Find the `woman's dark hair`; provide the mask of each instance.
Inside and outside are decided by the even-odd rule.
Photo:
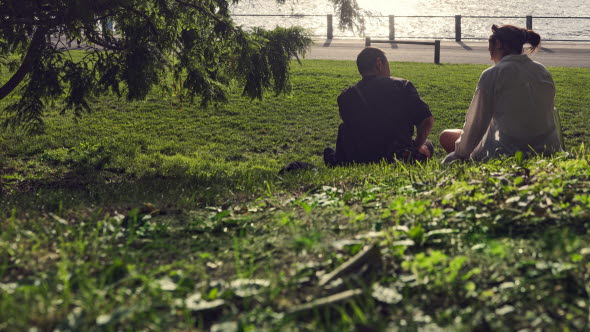
[[[531,44],[530,53],[534,52],[540,44],[541,36],[532,30],[529,30],[512,25],[503,25],[498,27],[495,23],[492,27],[493,34],[489,37],[489,41],[495,43],[498,39],[502,44],[502,46],[506,54],[517,53],[523,53],[523,44]]]

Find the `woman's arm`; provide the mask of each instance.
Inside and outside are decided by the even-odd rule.
[[[455,156],[462,159],[467,159],[478,145],[486,132],[490,124],[492,118],[495,99],[494,88],[494,77],[495,71],[488,69],[482,73],[467,114],[462,134],[455,144]]]

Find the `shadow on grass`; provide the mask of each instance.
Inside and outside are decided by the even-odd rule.
[[[23,181],[11,187],[6,185],[0,195],[0,209],[5,210],[52,212],[66,209],[87,207],[92,208],[99,207],[109,210],[124,209],[150,202],[161,208],[171,207],[180,208],[199,208],[213,205],[218,206],[254,197],[263,191],[265,181],[274,181],[278,178],[277,173],[263,170],[256,170],[240,173],[226,174],[219,172],[212,174],[188,175],[190,174],[164,176],[156,175],[137,176],[99,171],[73,170],[56,179],[42,181],[34,180]]]

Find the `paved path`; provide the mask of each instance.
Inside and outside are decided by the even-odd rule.
[[[542,63],[547,66],[572,67],[583,67],[590,68],[590,43],[581,43],[545,42],[540,50],[532,56],[533,59]],[[465,42],[441,41],[441,63],[492,64],[489,55],[487,42]],[[345,39],[321,40],[317,39],[305,58],[310,59],[355,60],[358,53],[365,45],[364,39]],[[385,51],[390,61],[434,62],[434,46],[399,44],[375,44],[371,46],[379,47]],[[62,38],[63,47],[74,49],[84,49],[88,46],[84,42],[78,47],[76,41],[72,42],[69,48]],[[57,38],[52,38],[53,44],[57,42]]]
[[[570,67],[583,67],[590,68],[590,43],[583,43],[545,42],[537,53],[532,55],[533,59],[542,63],[547,66]],[[441,63],[492,64],[489,54],[487,42],[465,42],[441,41]],[[305,58],[310,59],[355,60],[358,53],[364,46],[364,40],[358,39],[334,39],[330,40],[317,40]],[[434,63],[434,46],[413,45],[401,44],[397,45],[383,44],[373,44],[372,46],[379,47],[385,51],[390,61],[404,61],[427,62]]]

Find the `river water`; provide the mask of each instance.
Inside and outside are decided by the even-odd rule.
[[[533,15],[533,29],[541,34],[542,38],[548,40],[590,40],[590,0],[521,0],[515,1],[497,0],[493,1],[487,0],[358,0],[360,6],[373,17],[368,17],[364,35],[349,31],[342,31],[337,28],[337,18],[334,16],[334,37],[357,37],[362,36],[385,37],[389,35],[389,17],[374,17],[392,15],[399,16],[450,16],[441,18],[395,17],[395,38],[403,39],[424,38],[453,39],[455,35],[455,15],[462,15],[462,38],[467,39],[486,39],[491,32],[490,28],[492,24],[513,24],[525,27],[526,22],[525,15]],[[232,12],[237,23],[246,27],[259,26],[271,29],[277,26],[291,26],[298,25],[308,29],[314,36],[326,36],[326,14],[333,14],[333,6],[325,0],[287,0],[285,5],[278,5],[275,0],[241,0],[239,4],[234,6]],[[293,15],[319,15],[317,16],[291,17],[271,17],[237,16],[238,15],[268,15],[270,14]],[[510,16],[519,18],[472,18],[464,16]],[[541,17],[588,17],[587,19],[579,18],[570,19],[540,18]]]

